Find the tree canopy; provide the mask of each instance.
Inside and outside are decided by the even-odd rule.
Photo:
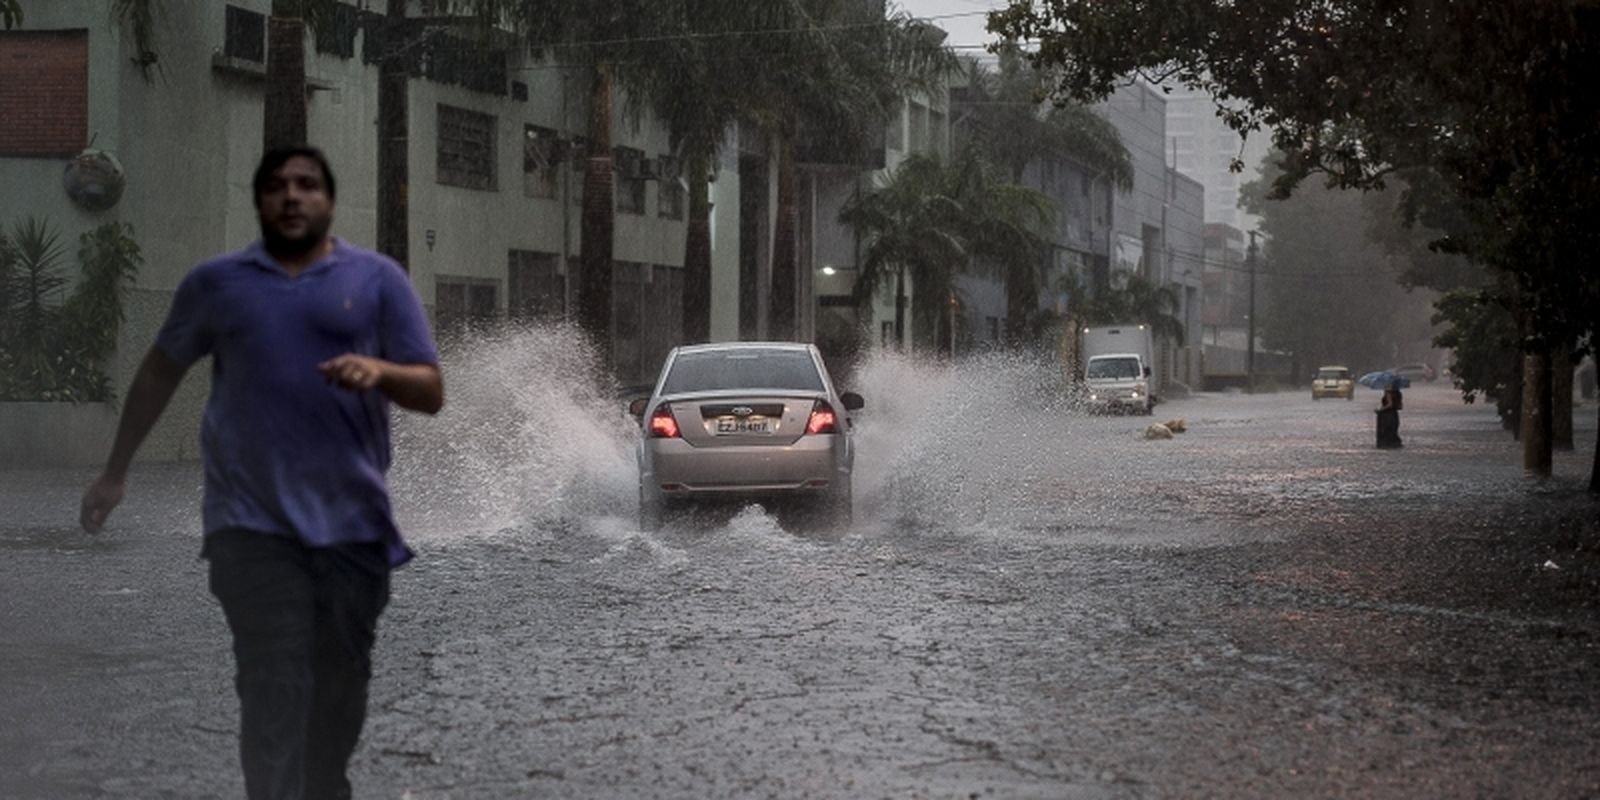
[[[936,317],[955,292],[955,277],[960,274],[983,273],[1036,286],[1047,243],[1038,232],[1047,225],[1054,211],[1048,198],[1034,190],[1010,182],[971,148],[963,150],[950,165],[933,155],[912,154],[897,167],[883,186],[852,198],[841,211],[840,220],[860,232],[864,246],[855,287],[858,303],[910,277],[914,296],[913,339],[924,342],[932,340]]]
[[[1584,267],[1600,245],[1600,227],[1591,223],[1600,210],[1600,99],[1589,83],[1600,70],[1600,6],[1589,0],[1196,0],[1145,0],[1136,3],[1095,0],[1011,1],[990,17],[989,28],[1003,37],[1036,42],[1034,63],[1055,71],[1057,97],[1095,100],[1132,75],[1200,89],[1218,98],[1222,118],[1242,133],[1268,131],[1283,156],[1274,194],[1285,196],[1309,176],[1323,174],[1331,187],[1377,188],[1402,170],[1429,173],[1438,190],[1427,199],[1444,199],[1460,217],[1443,244],[1509,279],[1494,283],[1524,332],[1519,346],[1540,361],[1594,329],[1600,274]],[[1525,439],[1525,466],[1543,471],[1532,450],[1549,446]],[[1599,447],[1592,487],[1600,491]]]
[[[1600,189],[1600,104],[1587,82],[1600,71],[1600,8],[1575,0],[1409,0],[1257,0],[1153,0],[1136,4],[1078,1],[1041,4],[1015,0],[989,22],[1000,35],[1037,40],[1034,62],[1056,70],[1058,97],[1098,99],[1133,74],[1204,89],[1230,105],[1222,113],[1232,126],[1244,133],[1268,131],[1285,158],[1276,193],[1285,194],[1309,175],[1322,173],[1334,187],[1377,187],[1396,170],[1424,167],[1437,175],[1474,223],[1457,244],[1481,259],[1519,274],[1528,290],[1570,288],[1550,259],[1528,254],[1567,250],[1563,239],[1587,228]]]
[[[1410,292],[1399,281],[1411,268],[1407,250],[1388,251],[1374,236],[1373,215],[1383,216],[1393,192],[1364,193],[1317,186],[1304,187],[1287,199],[1271,200],[1271,186],[1279,175],[1270,156],[1260,179],[1242,187],[1245,208],[1261,218],[1260,229],[1266,238],[1257,285],[1264,299],[1260,332],[1268,348],[1295,353],[1303,366],[1338,362],[1364,372],[1388,367],[1398,362],[1422,358],[1431,336],[1428,324],[1432,292]]]
[[[1019,48],[1009,43],[998,50],[999,60],[992,66],[978,59],[968,59],[966,87],[953,103],[962,113],[955,126],[993,162],[1009,172],[1012,180],[1020,180],[1027,165],[1039,159],[1050,158],[1077,161],[1126,192],[1133,186],[1133,161],[1114,127],[1105,118],[1081,103],[1048,103],[1051,87],[1048,76],[1028,62]]]

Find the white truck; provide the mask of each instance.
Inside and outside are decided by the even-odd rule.
[[[1079,340],[1079,356],[1083,365],[1083,378],[1088,411],[1095,412],[1129,411],[1146,415],[1150,414],[1159,397],[1158,377],[1154,369],[1153,337],[1148,325],[1129,323],[1086,327],[1081,329]]]

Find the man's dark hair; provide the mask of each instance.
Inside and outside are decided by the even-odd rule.
[[[304,157],[317,163],[323,175],[325,187],[330,201],[337,199],[335,178],[327,159],[320,149],[307,145],[297,145],[272,149],[265,152],[253,177],[253,202],[258,208],[260,198],[273,174],[290,159],[296,157]]]

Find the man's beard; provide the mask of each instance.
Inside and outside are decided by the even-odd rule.
[[[264,247],[268,253],[278,257],[295,257],[302,256],[312,251],[324,241],[330,227],[331,219],[323,218],[307,218],[307,228],[304,235],[293,237],[285,236],[278,232],[276,228],[266,221],[261,222],[261,231]]]

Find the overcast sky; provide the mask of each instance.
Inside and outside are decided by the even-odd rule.
[[[933,18],[933,22],[949,32],[947,43],[958,48],[961,53],[980,53],[978,46],[987,44],[994,39],[985,29],[985,12],[1007,6],[1005,0],[891,0],[891,2],[916,17]]]

